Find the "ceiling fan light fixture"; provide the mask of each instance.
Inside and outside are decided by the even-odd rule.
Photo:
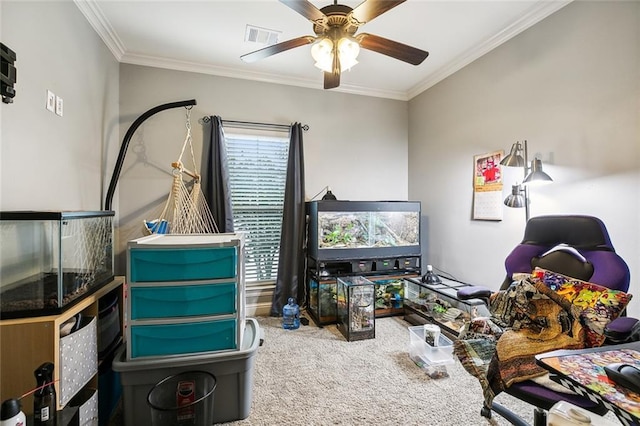
[[[358,63],[357,59],[356,59],[359,54],[360,50],[359,43],[355,39],[348,37],[344,37],[339,40],[338,45],[338,52],[340,60],[341,71],[349,70]]]
[[[254,51],[240,56],[243,61],[249,63],[301,46],[312,45],[311,53],[317,67],[324,71],[324,89],[339,88],[341,71],[350,69],[358,63],[357,59],[360,49],[376,52],[413,65],[420,65],[429,56],[429,52],[372,34],[364,33],[356,34],[360,27],[406,1],[407,0],[363,0],[355,8],[340,4],[335,0],[329,5],[318,8],[309,0],[278,0],[312,23],[314,35],[301,36]]]
[[[315,66],[320,69],[326,72],[331,72],[332,68],[333,58],[333,43],[328,37],[323,37],[318,41],[313,44],[311,48],[311,54],[315,62]]]
[[[323,37],[312,45],[311,50],[311,54],[315,62],[315,66],[325,72],[333,72],[334,43],[329,37]],[[340,71],[350,70],[354,66],[358,64],[357,57],[360,51],[360,47],[357,41],[351,37],[341,37],[337,43],[337,50],[340,61]]]

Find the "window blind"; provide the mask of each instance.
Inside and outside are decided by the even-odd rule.
[[[276,281],[277,272],[288,154],[288,139],[279,137],[231,134],[224,133],[227,151],[231,196],[234,218],[234,229],[245,233],[245,277],[247,282]]]

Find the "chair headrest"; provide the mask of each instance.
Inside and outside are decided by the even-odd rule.
[[[546,215],[531,218],[527,223],[522,244],[532,244],[552,248],[562,243],[577,249],[598,250],[607,250],[614,251],[609,235],[603,222],[599,219],[592,216],[578,215]]]
[[[627,292],[630,280],[629,268],[625,261],[616,254],[605,225],[600,219],[591,216],[575,215],[550,215],[531,218],[527,224],[523,241],[504,259],[507,275],[502,287],[509,286],[513,273],[530,273],[536,265],[569,276]]]

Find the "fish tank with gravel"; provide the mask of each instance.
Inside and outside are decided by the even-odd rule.
[[[308,244],[309,256],[317,260],[374,259],[396,258],[421,255],[420,238],[420,225],[421,203],[413,201],[350,201],[325,200],[308,202],[307,206],[309,218]]]
[[[114,278],[113,231],[114,211],[15,211],[0,213],[0,319],[19,318],[59,314],[109,282]]]

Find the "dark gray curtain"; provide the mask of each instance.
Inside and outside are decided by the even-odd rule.
[[[285,306],[289,297],[294,297],[299,305],[303,305],[305,296],[305,258],[304,247],[306,236],[305,192],[303,144],[303,132],[301,123],[295,123],[291,127],[286,180],[282,228],[281,236],[277,279],[271,306],[271,316],[281,316],[283,306]]]
[[[209,122],[208,131],[204,139],[204,168],[202,183],[202,188],[208,204],[218,228],[221,233],[230,232],[234,232],[229,175],[227,165],[227,156],[222,125],[222,119],[218,116],[211,116]]]

